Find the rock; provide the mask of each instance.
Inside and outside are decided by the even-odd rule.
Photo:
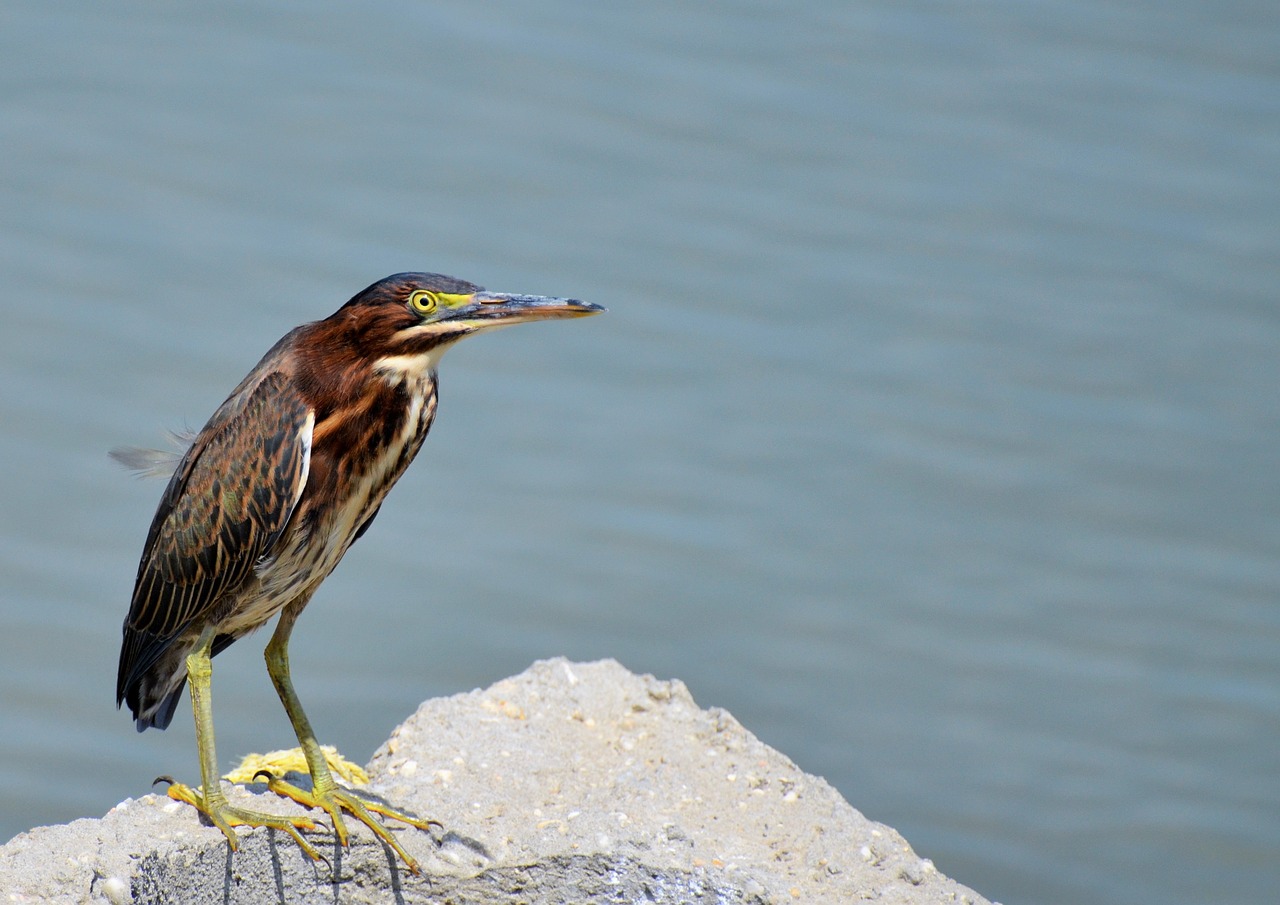
[[[219,830],[201,823],[191,808],[155,794],[123,802],[103,817],[24,832],[0,849],[0,902],[219,903],[339,902],[470,903],[789,903],[794,902],[981,903],[987,900],[937,872],[894,829],[867,820],[822,779],[805,774],[791,760],[760,742],[723,709],[700,710],[682,683],[631,674],[613,660],[582,664],[559,659],[535,663],[528,671],[480,691],[425,702],[372,757],[368,790],[396,806],[443,822],[444,829],[431,834],[410,828],[394,829],[400,842],[422,865],[424,877],[412,876],[366,828],[351,820],[351,846],[344,849],[320,831],[308,836],[331,864],[312,862],[287,835],[266,829],[242,830],[240,850],[232,853]],[[294,805],[256,787],[227,786],[232,800],[260,800],[259,808],[282,812]]]

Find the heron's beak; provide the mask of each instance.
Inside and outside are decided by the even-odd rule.
[[[602,306],[574,299],[480,291],[470,296],[469,300],[450,313],[444,320],[451,322],[461,322],[479,329],[537,320],[590,316],[607,310]]]

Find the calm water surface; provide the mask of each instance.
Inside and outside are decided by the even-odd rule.
[[[294,637],[294,675],[321,736],[361,761],[420,700],[488,684],[546,656],[616,657],[633,670],[683,678],[703,705],[721,705],[964,883],[1006,903],[1266,902],[1280,883],[1280,305],[1280,8],[1273,3],[736,3],[370,4],[355,7],[272,2],[211,11],[140,4],[10,4],[0,16],[0,383],[0,839],[38,824],[100,814],[162,773],[197,776],[190,724],[139,736],[111,704],[119,636],[145,531],[162,485],[123,476],[104,456],[112,445],[160,442],[162,429],[199,425],[275,338],[391,271],[433,268],[503,289],[584,297],[612,309],[601,319],[521,328],[467,342],[444,362],[441,412],[428,445],[366,536],[317,596]],[[215,685],[222,762],[293,741],[261,663],[262,635],[219,657]]]

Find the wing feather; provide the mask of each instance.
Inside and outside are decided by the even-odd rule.
[[[214,617],[221,602],[251,578],[255,565],[272,550],[289,521],[307,480],[314,415],[286,374],[272,370],[256,381],[250,378],[216,412],[182,458],[161,499],[145,543],[129,613],[125,623],[117,686],[118,702],[138,682],[178,636],[203,619]]]

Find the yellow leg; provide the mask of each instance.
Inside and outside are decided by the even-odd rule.
[[[290,679],[287,645],[295,621],[307,601],[303,599],[287,607],[282,611],[275,631],[265,650],[267,668],[296,734],[307,763],[313,788],[308,792],[273,776],[268,784],[271,790],[312,808],[321,808],[330,815],[335,834],[343,845],[347,845],[348,833],[341,813],[344,809],[367,826],[385,843],[397,853],[412,872],[420,873],[418,864],[400,845],[375,814],[409,824],[426,831],[434,821],[420,819],[357,796],[337,785]]]
[[[207,816],[225,834],[232,849],[238,849],[238,838],[233,826],[265,826],[288,832],[306,853],[315,860],[323,860],[319,854],[299,833],[299,829],[314,829],[316,824],[306,816],[289,817],[264,813],[232,806],[227,800],[220,784],[214,738],[211,697],[211,648],[214,632],[210,629],[203,633],[186,662],[194,716],[202,782],[202,790],[198,791],[182,784],[171,783],[167,793],[170,798],[188,803]]]

